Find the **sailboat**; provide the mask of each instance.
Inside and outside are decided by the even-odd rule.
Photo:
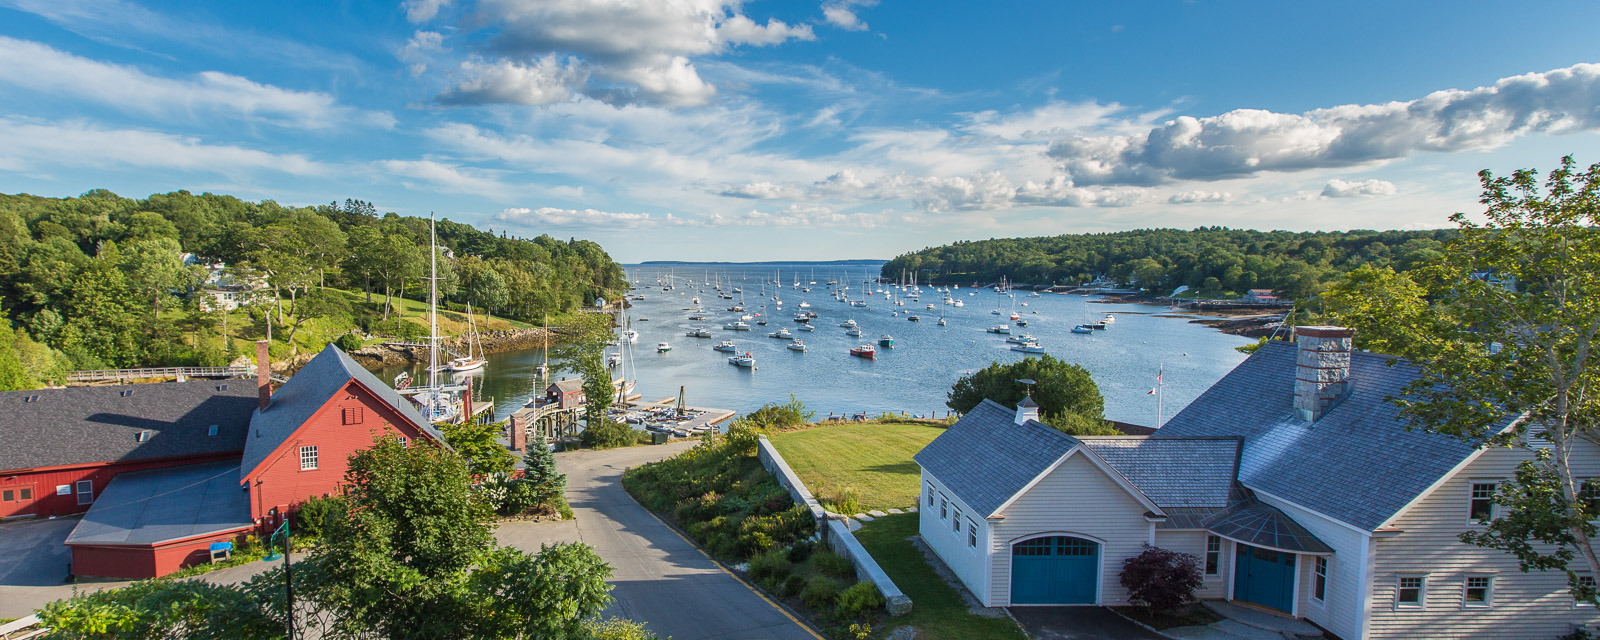
[[[433,219],[430,214],[430,266],[429,315],[430,319],[429,352],[429,364],[426,370],[429,375],[429,383],[426,389],[420,389],[413,397],[426,418],[431,423],[448,422],[456,420],[458,412],[456,400],[453,394],[439,384],[438,374],[443,370],[439,358],[439,335],[437,319],[437,242]]]
[[[467,351],[465,356],[455,358],[442,365],[443,369],[452,372],[465,372],[480,369],[487,364],[478,334],[470,300],[467,305],[467,312],[469,320]],[[476,345],[478,357],[474,357],[474,345]]]

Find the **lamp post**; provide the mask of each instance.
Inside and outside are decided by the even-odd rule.
[[[281,526],[270,535],[268,543],[270,553],[261,560],[269,563],[277,561],[280,557],[284,560],[285,576],[286,610],[286,623],[289,640],[295,640],[292,586],[292,578],[290,556],[290,527],[287,518]],[[281,556],[276,550],[276,541],[281,537],[283,541],[283,552]]]

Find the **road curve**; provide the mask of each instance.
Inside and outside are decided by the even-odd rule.
[[[814,634],[719,567],[685,539],[637,504],[620,485],[624,469],[664,458],[689,448],[693,443],[682,442],[666,445],[633,447],[604,451],[582,451],[557,454],[557,467],[568,476],[567,498],[577,518],[559,523],[502,523],[495,533],[501,543],[536,552],[542,544],[575,541],[591,545],[615,570],[612,580],[615,602],[605,613],[646,623],[655,634],[680,640],[723,639],[818,640]]]

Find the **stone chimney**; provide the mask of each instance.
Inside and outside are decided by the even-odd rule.
[[[1039,420],[1039,407],[1031,398],[1031,396],[1027,396],[1018,404],[1015,419],[1015,424],[1020,426],[1024,424],[1029,420]]]
[[[1332,405],[1347,394],[1351,387],[1350,373],[1353,329],[1331,326],[1302,326],[1295,329],[1297,345],[1294,406],[1302,420],[1314,422],[1324,415]]]
[[[269,344],[268,340],[260,340],[256,342],[257,360],[257,378],[259,409],[264,412],[270,404],[271,389]]]

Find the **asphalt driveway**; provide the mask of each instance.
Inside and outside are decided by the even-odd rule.
[[[604,615],[615,615],[646,623],[661,638],[810,640],[817,637],[764,598],[722,570],[706,556],[632,500],[619,483],[622,471],[629,467],[660,459],[689,448],[693,443],[683,442],[666,445],[625,448],[607,451],[585,451],[557,454],[558,469],[568,475],[567,498],[575,513],[575,521],[547,523],[504,523],[495,532],[500,543],[536,552],[542,544],[576,540],[590,545],[616,570],[611,580],[615,601]]]
[[[1164,640],[1163,636],[1154,633],[1102,607],[1074,606],[1070,607],[1012,607],[1008,609],[1011,614],[1026,630],[1030,637],[1042,640]]]

